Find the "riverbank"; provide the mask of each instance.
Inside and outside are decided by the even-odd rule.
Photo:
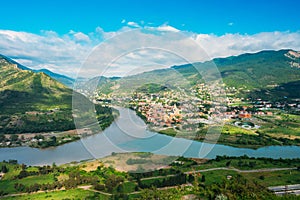
[[[27,147],[41,148],[45,148],[59,146],[68,143],[76,141],[84,137],[90,136],[94,134],[92,132],[90,129],[84,128],[86,129],[77,129],[59,132],[34,133],[11,134],[6,134],[2,135],[2,142],[0,143],[0,147],[5,148],[22,147],[29,146]]]
[[[39,133],[30,133],[8,134],[0,134],[0,147],[4,148],[23,147],[25,146],[44,149],[45,148],[61,146],[61,145],[73,142],[92,135],[99,133],[94,131],[90,128],[79,128],[77,129],[62,131],[43,132]],[[97,115],[97,119],[99,122],[99,130],[104,130],[112,124],[112,123],[119,115],[118,111],[114,108],[109,108],[111,113],[108,116],[107,112],[108,112],[106,107],[96,107]]]
[[[269,146],[291,146],[295,145],[296,146],[300,146],[300,139],[296,138],[290,139],[283,137],[273,137],[269,135],[259,133],[253,134],[246,133],[240,132],[236,133],[233,131],[236,127],[225,125],[222,130],[217,141],[217,145],[218,144],[226,145],[239,148],[245,148],[256,149]],[[192,134],[189,132],[178,131],[173,128],[169,128],[153,129],[151,130],[156,130],[158,133],[170,136],[172,137],[183,138],[196,141],[203,142],[203,141],[208,142],[207,135],[208,129],[204,128],[196,133]]]

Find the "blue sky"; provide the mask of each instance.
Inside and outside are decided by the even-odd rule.
[[[300,1],[289,1],[278,0],[274,1],[252,0],[211,0],[207,1],[195,0],[111,0],[59,1],[18,0],[14,1],[2,1],[0,9],[0,53],[14,59],[22,64],[35,69],[46,68],[55,72],[75,76],[86,58],[96,46],[120,34],[139,28],[145,28],[169,34],[176,32],[186,34],[189,39],[195,41],[207,54],[206,58],[195,57],[194,61],[202,61],[218,57],[223,57],[264,50],[293,49],[300,51]],[[166,67],[181,64],[176,58],[153,52],[148,52],[148,56],[143,52],[136,52],[136,55],[130,55],[114,65],[115,71],[111,71],[110,76],[120,76],[127,69],[135,70],[136,66],[147,66],[155,68],[159,65]],[[159,34],[154,36],[161,46],[167,46],[172,42],[176,46],[185,45],[183,41],[172,41],[164,33],[164,38],[159,38]],[[129,48],[137,41],[124,39],[123,48]],[[137,38],[145,35],[135,32]],[[132,58],[142,58],[134,62]],[[94,72],[85,76],[95,76]],[[186,47],[188,54],[192,50]],[[113,53],[107,51],[107,55]]]
[[[128,0],[126,1],[110,0],[63,1],[56,0],[48,1],[41,1],[28,0],[24,1],[1,1],[0,24],[1,29],[5,29],[38,33],[42,30],[53,30],[60,34],[64,34],[72,30],[88,33],[94,31],[95,27],[101,26],[105,31],[116,31],[122,27],[121,20],[132,21],[140,23],[143,21],[146,24],[159,25],[167,23],[179,29],[200,33],[213,33],[219,35],[227,33],[243,33],[252,34],[260,32],[281,31],[296,31],[300,30],[300,14],[299,9],[300,5],[300,1],[287,1],[279,0],[273,1],[251,0],[209,0],[205,1],[197,0]]]

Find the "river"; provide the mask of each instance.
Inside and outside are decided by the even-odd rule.
[[[101,158],[111,154],[113,152],[151,152],[157,154],[192,157],[203,158],[213,158],[217,155],[237,156],[246,155],[253,157],[286,158],[300,158],[300,146],[270,146],[257,149],[237,148],[229,146],[216,144],[217,145],[210,144],[179,138],[175,138],[146,130],[146,125],[132,110],[124,108],[119,108],[120,116],[106,129],[101,133],[81,139],[81,140],[69,143],[58,147],[45,149],[39,149],[28,147],[0,148],[0,160],[4,160],[15,159],[22,163],[29,165],[42,165],[55,163],[60,164],[68,163],[74,161],[79,161],[88,159]]]

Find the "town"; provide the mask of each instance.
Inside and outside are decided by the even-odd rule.
[[[130,96],[128,93],[117,93],[105,94],[97,91],[92,98],[95,103],[107,106],[117,105],[131,108],[144,120],[150,130],[162,133],[166,131],[170,133],[171,130],[173,136],[178,132],[191,133],[200,132],[207,127],[217,125],[221,123],[224,127],[222,133],[239,133],[235,135],[245,134],[256,136],[263,134],[279,139],[283,138],[288,139],[300,139],[298,135],[293,135],[291,123],[297,123],[299,119],[300,103],[300,99],[292,99],[284,98],[272,101],[259,98],[248,98],[240,97],[240,92],[246,90],[242,88],[229,87],[224,84],[217,86],[224,88],[224,95],[220,95],[212,89],[217,87],[210,87],[202,83],[193,86],[187,92],[181,89],[175,90],[163,87],[161,91],[152,92],[135,90]],[[289,122],[289,126],[285,127],[284,132],[279,128]],[[276,127],[278,127],[278,132],[276,132]],[[271,128],[274,129],[270,133]]]

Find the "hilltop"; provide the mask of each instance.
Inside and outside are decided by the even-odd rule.
[[[71,89],[42,72],[35,72],[4,56],[0,56],[0,129],[0,133],[34,133],[54,131],[61,131],[75,129],[72,113],[72,96],[76,95],[80,101],[85,101],[86,104],[91,103],[87,98],[80,94],[75,92]],[[110,109],[104,109],[100,106],[97,110],[101,114],[105,115],[109,122],[105,121],[106,126],[111,123],[113,119],[112,114]]]

